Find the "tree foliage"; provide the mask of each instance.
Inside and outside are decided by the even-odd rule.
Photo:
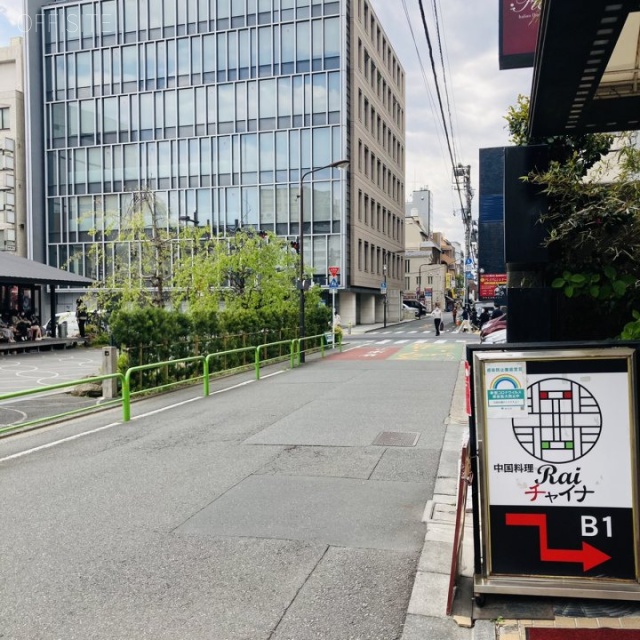
[[[153,310],[187,310],[189,331],[195,335],[252,334],[271,332],[278,337],[286,334],[290,340],[297,336],[299,291],[296,286],[298,271],[298,256],[286,241],[270,233],[258,232],[249,227],[226,236],[214,235],[209,227],[172,227],[165,207],[149,189],[132,194],[131,204],[123,214],[108,215],[92,233],[94,237],[91,259],[97,271],[93,289],[96,293],[98,307],[127,320],[116,324],[119,342],[131,346],[133,338],[150,343],[157,339],[160,325],[162,336],[173,326],[168,318],[155,316]],[[313,287],[305,293],[307,312],[307,335],[323,333],[330,319],[330,311],[321,304],[321,288]],[[138,331],[146,313],[149,331]],[[121,315],[143,309],[143,317]],[[176,331],[176,339],[182,339],[184,331]]]
[[[506,117],[514,144],[546,144],[550,151],[550,166],[545,172],[534,172],[523,178],[539,186],[548,197],[548,210],[539,218],[546,230],[545,244],[548,248],[550,257],[547,279],[555,289],[562,290],[567,298],[585,298],[591,301],[591,307],[582,304],[580,313],[589,312],[593,326],[602,328],[610,337],[620,333],[634,310],[640,307],[640,292],[637,275],[640,271],[640,158],[634,134],[586,134],[537,139],[529,138],[527,130],[529,103],[527,98],[520,96],[515,107],[511,107]]]
[[[97,298],[97,306],[110,313],[118,309],[151,306],[161,308],[166,304],[171,285],[171,267],[173,254],[176,249],[176,230],[170,226],[166,207],[150,189],[145,188],[140,191],[131,194],[130,203],[124,212],[106,212],[99,222],[99,226],[91,230],[90,234],[94,241],[91,246],[89,258],[95,269],[93,289]]]

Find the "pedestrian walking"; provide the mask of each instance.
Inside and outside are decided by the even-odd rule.
[[[457,326],[457,321],[458,307],[457,303],[454,303],[452,310],[452,318],[454,327]]]
[[[440,308],[439,303],[436,303],[434,308],[432,312],[432,316],[434,320],[434,325],[437,337],[438,335],[439,337],[442,326],[442,311]]]
[[[471,326],[470,321],[471,313],[469,305],[464,305],[462,313],[462,321],[460,329],[464,333],[471,331]]]

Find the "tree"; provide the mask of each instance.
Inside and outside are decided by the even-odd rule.
[[[116,309],[150,306],[162,307],[168,302],[168,290],[172,283],[172,261],[177,242],[176,230],[170,226],[166,207],[149,188],[144,188],[131,194],[129,205],[122,215],[118,212],[106,212],[102,224],[102,229],[94,229],[90,232],[94,240],[90,252],[90,259],[96,270],[93,289],[97,292],[98,306],[110,312]]]
[[[270,329],[296,328],[297,324],[299,293],[295,286],[298,261],[298,256],[287,241],[271,233],[257,232],[250,227],[238,230],[235,234],[225,237],[212,236],[209,229],[194,230],[193,235],[189,242],[181,244],[180,258],[175,265],[176,302],[186,302],[192,312],[203,312],[209,309],[223,309],[223,321],[228,328],[233,325],[246,331]],[[321,306],[321,289],[313,286],[306,294],[308,307],[312,309]],[[321,331],[329,320],[329,310],[326,319],[317,320],[322,327],[316,327],[311,314],[310,321],[316,331]]]
[[[568,135],[542,139],[531,139],[527,132],[529,101],[520,95],[516,107],[511,107],[506,119],[515,144],[545,144],[549,146],[551,160],[548,170],[523,177],[541,188],[548,197],[548,210],[540,219],[547,232],[545,243],[549,250],[550,259],[546,282],[564,293],[566,297],[581,299],[572,308],[575,315],[573,326],[584,328],[584,334],[575,337],[606,338],[625,333],[625,324],[635,310],[640,308],[640,291],[636,274],[640,273],[640,153],[636,147],[635,135],[622,133],[616,136],[601,134]]]

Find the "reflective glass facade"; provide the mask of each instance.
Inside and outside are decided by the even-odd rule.
[[[304,172],[347,156],[346,86],[346,1],[312,0],[105,0],[71,3],[35,0],[40,5],[38,34],[42,68],[42,144],[44,158],[42,207],[46,214],[44,233],[48,263],[60,267],[73,255],[85,254],[93,228],[100,228],[105,219],[125,213],[136,191],[149,187],[168,211],[168,226],[179,229],[181,217],[194,218],[223,234],[248,225],[284,236],[298,236],[298,182]],[[323,274],[329,264],[342,264],[346,214],[346,176],[337,170],[317,172],[305,179],[305,260]],[[93,267],[81,260],[70,267],[82,275],[94,278]]]

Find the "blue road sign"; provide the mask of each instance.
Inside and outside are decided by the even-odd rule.
[[[338,287],[338,282],[336,278],[332,278],[330,281],[329,285],[330,289],[337,289]]]

